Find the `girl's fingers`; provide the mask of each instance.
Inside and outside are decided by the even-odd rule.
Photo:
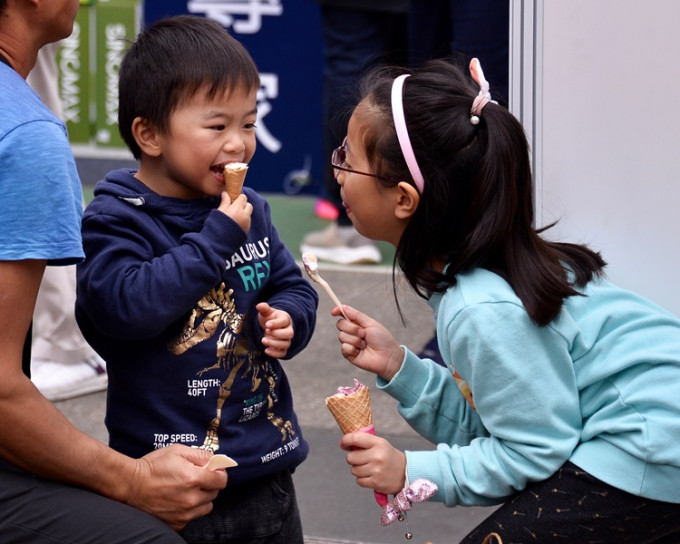
[[[361,338],[355,335],[342,332],[338,333],[338,338],[341,344],[345,344],[353,346],[358,349],[363,349],[366,345],[365,341]]]

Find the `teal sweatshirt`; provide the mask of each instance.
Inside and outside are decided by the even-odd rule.
[[[680,319],[639,296],[600,279],[589,282],[580,295],[568,298],[556,320],[541,328],[532,322],[518,297],[506,281],[487,270],[477,269],[458,276],[458,284],[428,300],[434,311],[440,350],[448,368],[418,358],[406,348],[403,366],[389,383],[378,378],[378,386],[397,399],[399,411],[415,430],[438,446],[435,451],[406,452],[408,479],[427,478],[440,486],[435,499],[450,505],[496,505],[534,481],[546,480],[568,460],[602,481],[634,495],[680,504]]]

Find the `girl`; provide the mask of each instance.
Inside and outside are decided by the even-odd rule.
[[[493,531],[506,542],[679,542],[680,534],[680,320],[641,297],[614,286],[603,278],[604,260],[586,246],[546,241],[533,226],[534,214],[528,145],[521,124],[505,109],[491,102],[481,68],[474,59],[470,69],[477,86],[458,68],[436,60],[407,75],[396,76],[389,69],[372,74],[350,119],[346,141],[332,156],[344,204],[357,231],[371,239],[388,241],[396,247],[396,260],[413,289],[427,299],[434,312],[440,349],[448,368],[417,358],[408,348],[401,346],[381,324],[351,307],[344,308],[348,318],[338,322],[342,354],[354,365],[377,374],[377,386],[397,399],[400,414],[424,437],[438,445],[435,451],[400,452],[382,439],[362,432],[345,435],[341,443],[358,484],[392,495],[417,478],[432,480],[440,488],[434,498],[449,506],[505,504],[465,538],[464,543],[480,542]]]

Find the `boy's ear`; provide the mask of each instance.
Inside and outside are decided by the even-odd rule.
[[[143,154],[153,157],[159,156],[161,152],[157,130],[145,119],[141,117],[136,117],[132,124],[132,134],[140,148]]]
[[[397,186],[397,199],[395,209],[395,216],[399,219],[409,219],[415,212],[418,206],[420,200],[420,196],[416,188],[412,185],[404,181],[400,181]]]

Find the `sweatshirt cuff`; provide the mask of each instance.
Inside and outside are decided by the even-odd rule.
[[[404,358],[401,367],[389,382],[378,376],[376,380],[376,386],[381,390],[400,400],[404,404],[410,405],[419,398],[421,392],[427,384],[429,374],[427,368],[430,363],[426,363],[405,346],[401,345],[404,351]]]
[[[429,480],[438,486],[438,491],[428,500],[439,502],[445,502],[445,496],[442,484],[443,478],[439,466],[439,457],[437,451],[413,451],[405,450],[406,460],[406,475],[409,483],[421,478]]]
[[[232,253],[238,249],[247,239],[247,233],[231,218],[225,214],[217,210],[212,210],[209,214],[201,230],[201,234],[208,240],[209,244],[215,248],[220,254],[224,255],[225,251]]]

